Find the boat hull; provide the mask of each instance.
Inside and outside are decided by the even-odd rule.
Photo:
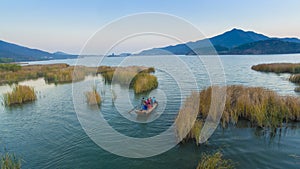
[[[153,108],[151,108],[147,110],[135,110],[135,113],[139,115],[147,115],[151,113],[155,108],[156,110],[156,108],[158,105],[158,103],[154,103],[152,107]]]

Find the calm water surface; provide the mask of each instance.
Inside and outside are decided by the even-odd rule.
[[[115,169],[119,168],[132,169],[148,169],[152,168],[171,169],[195,169],[203,152],[214,152],[219,150],[223,152],[225,158],[229,158],[238,163],[238,168],[300,168],[300,123],[289,124],[272,136],[269,131],[247,127],[246,123],[241,123],[239,127],[230,127],[224,130],[219,127],[207,143],[198,147],[193,143],[178,145],[170,150],[158,156],[142,159],[134,159],[117,156],[106,151],[97,146],[87,135],[82,128],[77,118],[74,108],[72,96],[72,84],[54,85],[45,84],[43,78],[38,80],[22,82],[24,84],[34,86],[37,91],[38,98],[36,102],[6,109],[2,104],[0,108],[0,146],[21,156],[23,160],[22,167],[27,168],[88,168]],[[189,95],[191,90],[199,90],[211,85],[210,79],[205,67],[214,65],[206,65],[198,58],[194,56],[181,56],[178,61],[164,56],[158,57],[137,57],[131,60],[124,60],[124,58],[110,58],[103,60],[103,65],[138,65],[153,66],[157,68],[156,74],[160,86],[149,95],[156,95],[161,104],[156,111],[150,117],[144,118],[126,113],[131,109],[124,101],[128,95],[133,105],[138,104],[141,95],[134,95],[130,89],[129,92],[119,85],[105,85],[101,77],[87,77],[85,81],[75,83],[87,87],[83,90],[89,90],[90,86],[85,84],[95,83],[103,98],[103,102],[101,106],[101,111],[104,117],[113,128],[122,134],[133,137],[147,137],[154,136],[166,130],[171,126],[184,98]],[[296,85],[288,81],[289,74],[262,73],[251,70],[252,65],[261,63],[282,62],[300,62],[300,55],[265,55],[261,56],[220,56],[223,66],[227,84],[233,84],[251,86],[261,86],[275,91],[282,95],[300,96],[293,91]],[[59,60],[32,62],[28,64],[38,64],[61,63],[76,64],[76,60],[70,59],[66,60]],[[83,58],[85,64],[90,66],[99,64],[93,58]],[[9,86],[0,86],[0,94],[11,90]],[[196,86],[191,82],[190,73],[194,75],[196,82]],[[87,113],[97,111],[85,106]],[[116,96],[116,100],[112,102],[112,90]],[[113,104],[117,104],[122,108],[118,111]]]

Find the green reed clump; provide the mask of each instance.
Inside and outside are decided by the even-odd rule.
[[[134,92],[138,94],[139,93],[141,93],[152,90],[153,89],[157,88],[158,84],[157,77],[154,76],[154,75],[142,73],[142,74],[137,75],[135,79],[134,80],[133,86]]]
[[[25,103],[27,102],[31,102],[36,100],[37,98],[34,89],[32,87],[20,85],[16,85],[18,86],[14,86],[13,91],[4,94],[4,101],[7,106],[8,106]]]
[[[234,163],[230,160],[224,159],[222,154],[221,152],[217,152],[214,154],[210,155],[205,153],[203,154],[197,167],[197,169],[233,169],[234,167]]]
[[[265,127],[280,127],[284,122],[293,121],[300,121],[300,98],[288,96],[281,96],[270,90],[258,87],[251,87],[237,86],[228,86],[227,90],[225,106],[221,119],[221,123],[225,126],[229,123],[237,123],[239,119],[246,119],[250,121],[254,126]],[[205,118],[207,117],[209,111],[210,105],[211,96],[212,88],[210,87],[200,92],[200,99],[199,114]]]
[[[283,73],[290,73],[294,74],[296,73],[300,73],[300,63],[272,63],[268,64],[261,64],[255,65],[251,67],[253,70],[265,72]]]
[[[96,89],[96,87],[93,87],[93,90],[88,92],[86,92],[86,99],[88,104],[91,105],[100,105],[101,103],[101,98],[99,94]]]
[[[15,72],[19,70],[21,70],[21,66],[17,64],[0,64],[0,71],[11,71]]]
[[[202,120],[196,120],[192,128],[188,134],[184,139],[185,139],[185,141],[191,140],[195,140],[196,141],[196,145],[199,145],[200,141],[200,134],[204,124]]]
[[[20,169],[21,167],[21,160],[17,158],[14,154],[6,153],[4,155],[0,155],[0,163],[1,169]]]
[[[293,74],[295,75],[291,75],[289,79],[291,82],[300,84],[300,74]]]

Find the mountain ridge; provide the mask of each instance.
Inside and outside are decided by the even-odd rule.
[[[23,61],[34,61],[41,60],[58,59],[73,58],[77,55],[72,55],[65,53],[61,52],[57,52],[53,53],[48,52],[38,49],[31,48],[8,42],[1,40],[0,41],[0,58],[2,58],[11,59],[11,60],[16,62]]]
[[[234,28],[231,30],[223,33],[219,35],[213,37],[200,40],[193,42],[189,42],[181,44],[167,46],[159,48],[155,48],[142,51],[136,55],[155,55],[164,54],[187,55],[192,55],[197,53],[200,54],[232,54],[231,50],[245,44],[250,44],[254,42],[269,40],[274,39],[284,42],[290,42],[289,46],[290,45],[298,48],[298,46],[291,43],[300,43],[300,39],[296,38],[283,38],[269,37],[265,35],[258,33],[253,32],[255,31],[246,31]],[[293,53],[298,53],[298,49],[293,50],[291,49],[286,52]],[[271,54],[281,53],[281,48],[280,51],[273,50]],[[263,51],[257,54],[269,54]],[[260,43],[262,46],[267,44]],[[241,51],[237,53],[246,53]]]

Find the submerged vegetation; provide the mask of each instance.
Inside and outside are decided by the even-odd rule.
[[[101,98],[99,94],[96,89],[96,87],[93,87],[93,90],[88,92],[86,92],[86,96],[87,102],[89,105],[100,105],[101,103]]]
[[[234,167],[234,165],[232,161],[230,160],[224,159],[222,154],[221,152],[217,152],[214,154],[210,155],[205,153],[203,154],[202,155],[201,159],[197,167],[197,169],[233,169]]]
[[[4,94],[4,99],[5,105],[9,106],[34,101],[37,99],[35,92],[33,88],[28,86],[16,85],[18,86],[14,86],[13,91]]]
[[[250,122],[252,127],[264,127],[273,128],[282,127],[283,124],[291,121],[300,121],[300,98],[289,96],[281,96],[270,90],[259,87],[247,87],[234,85],[232,86],[224,87],[226,90],[226,97],[225,106],[220,121],[221,126],[225,128],[230,124],[237,124],[239,120],[246,120]],[[212,96],[212,87],[208,87],[207,89],[203,90],[199,93],[194,92],[186,101],[184,106],[179,112],[175,121],[177,136],[183,142],[190,140],[194,140],[199,144],[199,135],[205,120],[209,113]]]
[[[21,160],[17,158],[14,154],[6,153],[3,155],[0,154],[0,161],[1,169],[20,169],[21,167]]]

